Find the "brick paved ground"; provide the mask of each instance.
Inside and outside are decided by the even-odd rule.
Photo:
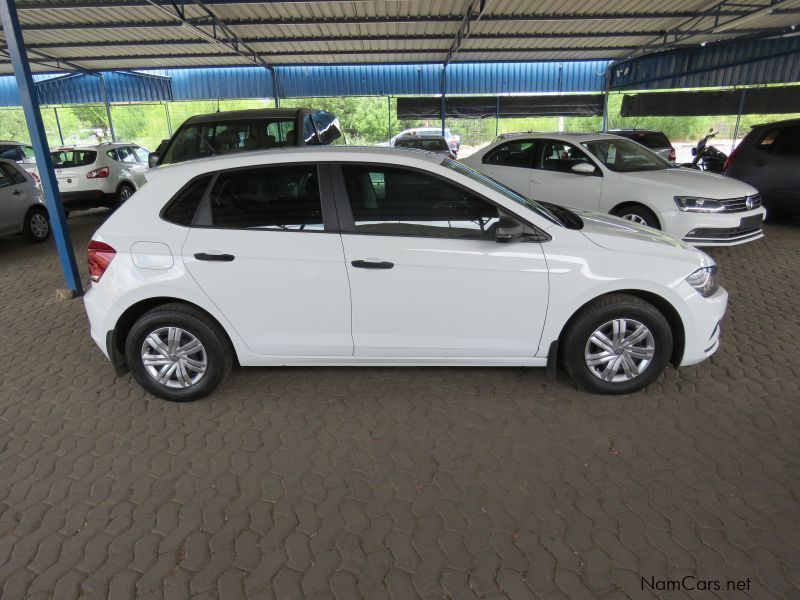
[[[18,240],[0,240],[0,594],[4,598],[259,598],[649,598],[640,578],[751,579],[750,593],[663,593],[660,598],[800,597],[800,430],[798,377],[800,225],[770,225],[767,238],[750,246],[714,251],[732,299],[720,353],[701,366],[669,372],[645,393],[608,399],[580,393],[563,379],[551,385],[539,369],[253,369],[235,372],[221,392],[196,404],[172,404],[149,397],[127,377],[117,380],[89,338],[81,301],[56,301],[54,289],[63,284],[53,246],[30,247]],[[103,215],[78,215],[70,221],[82,267],[84,246]]]

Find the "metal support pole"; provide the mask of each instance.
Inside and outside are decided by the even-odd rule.
[[[280,108],[280,99],[278,78],[276,70],[273,68],[271,70],[273,94],[275,103],[275,108]]]
[[[0,0],[0,15],[2,19],[3,31],[18,86],[20,98],[28,127],[50,221],[66,283],[70,291],[76,295],[81,295],[83,291],[63,207],[59,199],[57,182],[54,172],[46,134],[41,115],[38,100],[22,35],[15,0]]]
[[[388,121],[387,126],[387,135],[388,133],[387,139],[391,140],[392,135],[391,132],[391,96],[387,96]]]
[[[173,132],[172,127],[170,114],[169,107],[167,102],[164,102],[164,106],[165,110],[167,126],[168,130],[168,136],[171,137]]]
[[[611,69],[612,63],[609,63],[605,73],[605,80],[604,87],[603,98],[602,131],[606,131],[608,128],[608,106],[610,86],[611,73]]]
[[[734,132],[731,149],[731,153],[733,152],[736,146],[736,142],[738,138],[738,134],[740,126],[741,117],[744,111],[745,102],[746,94],[746,88],[741,90],[741,95]]]
[[[440,108],[441,126],[441,132],[442,136],[445,136],[446,120],[446,70],[447,66],[444,64],[441,74],[440,84],[441,92],[441,104]]]
[[[101,91],[103,98],[112,139],[113,142],[116,142],[116,137],[111,112],[110,104],[109,102],[103,74],[101,73],[99,76],[99,80]]]
[[[499,133],[499,129],[500,107],[500,98],[498,95],[496,98],[495,115],[496,121],[495,136],[498,137]]]
[[[53,109],[58,132],[60,141],[60,143],[63,147],[64,143],[63,135],[60,123],[60,119],[59,119],[57,107],[54,107]]]

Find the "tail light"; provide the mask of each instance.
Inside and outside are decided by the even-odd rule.
[[[35,173],[31,172],[30,174],[36,184],[40,184],[41,182],[40,177]]]
[[[731,153],[726,160],[723,167],[723,173],[727,171],[732,165],[738,153],[740,146],[737,146]]]
[[[676,151],[673,147],[669,152],[668,159],[671,162],[675,162],[676,160]]]
[[[112,261],[116,254],[115,249],[109,245],[103,242],[93,240],[89,242],[87,254],[88,256],[88,264],[90,276],[93,282],[98,282],[101,278]]]
[[[87,179],[106,178],[109,176],[109,167],[103,167],[89,172],[86,176]]]

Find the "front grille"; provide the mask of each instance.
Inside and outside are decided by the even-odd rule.
[[[742,212],[754,209],[760,207],[762,203],[760,195],[756,194],[755,195],[723,200],[719,200],[720,204],[722,204],[724,208],[723,212],[731,213],[732,212]],[[747,204],[748,197],[752,200],[752,207],[748,209]]]

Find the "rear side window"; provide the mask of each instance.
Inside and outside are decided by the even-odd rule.
[[[300,231],[320,231],[324,230],[317,170],[316,165],[283,165],[239,170],[220,173],[211,192],[210,201],[211,222],[214,227],[269,230]]]
[[[211,174],[197,179],[184,186],[169,203],[162,212],[162,218],[172,223],[185,226],[191,226],[198,208],[212,179]]]
[[[22,158],[21,154],[17,146],[13,145],[0,145],[0,158],[12,160],[21,160]]]
[[[792,126],[772,130],[763,138],[759,145],[761,149],[774,154],[783,155],[800,155],[800,126]]]
[[[535,149],[535,141],[529,140],[519,140],[505,143],[498,146],[484,156],[482,162],[485,164],[514,167],[529,168],[533,166],[534,153]]]
[[[84,150],[70,150],[68,151],[59,151],[51,153],[51,158],[55,168],[65,168],[87,166],[93,164],[97,157],[97,152]]]

